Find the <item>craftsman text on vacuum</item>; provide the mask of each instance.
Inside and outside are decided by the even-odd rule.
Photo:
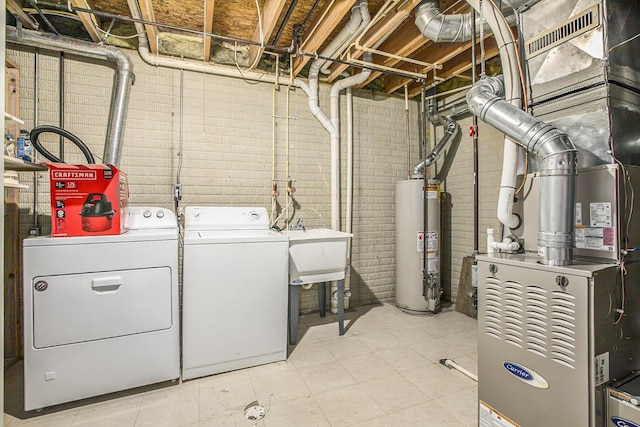
[[[91,170],[89,171],[57,171],[53,170],[52,173],[52,178],[55,180],[67,180],[71,179],[76,180],[96,180],[97,176],[96,171]]]

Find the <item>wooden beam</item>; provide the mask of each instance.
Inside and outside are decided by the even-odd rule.
[[[438,78],[448,66],[446,63],[471,48],[472,41],[467,42],[445,43],[433,43],[424,46],[415,53],[414,59],[428,63],[443,64],[444,69],[436,72]],[[385,78],[385,92],[390,93],[404,86],[410,79],[389,76]],[[411,64],[402,64],[396,68],[403,70],[421,72],[426,72],[426,69],[417,70],[415,65]],[[489,34],[485,36],[485,44],[487,39],[493,35]],[[471,61],[469,52],[468,57],[469,64]]]
[[[317,52],[342,19],[351,8],[356,0],[338,0],[333,3],[331,9],[319,15],[325,18],[321,21],[317,20],[308,28],[316,30],[306,38],[301,44],[300,49],[305,52],[312,53]],[[295,77],[306,65],[310,58],[306,56],[298,56],[293,59],[293,73]]]
[[[152,0],[138,0],[140,7],[142,18],[146,21],[155,22],[155,16],[153,11]],[[149,43],[151,53],[158,54],[157,38],[158,32],[157,27],[152,25],[145,24],[145,27]]]
[[[431,42],[424,37],[413,23],[407,20],[407,23],[401,27],[398,31],[393,34],[393,37],[383,43],[378,50],[399,56],[408,57],[422,46]],[[402,61],[400,59],[376,55],[374,58],[374,63],[387,67],[393,67]],[[362,88],[374,80],[383,73],[380,71],[372,71],[368,79],[356,87]]]
[[[6,7],[16,18],[20,20],[23,26],[27,28],[32,30],[36,28],[34,20],[26,13],[24,11],[20,2],[16,0],[6,0]]]
[[[286,0],[266,0],[262,10],[262,37],[263,44],[267,44],[276,25],[279,17],[286,3]],[[259,46],[252,45],[249,50],[249,63],[257,65],[256,58],[262,55],[264,49]],[[261,31],[258,23],[252,39],[255,42],[261,42]]]
[[[427,38],[420,32],[415,24],[415,16],[412,14],[399,29],[386,41],[379,47],[379,51],[387,52],[398,56],[409,57],[420,48],[426,45],[433,44],[433,42]],[[456,14],[468,9],[468,5],[462,1],[449,10],[447,5],[447,14]],[[388,57],[379,64],[388,67],[393,67],[400,63],[400,59]],[[374,71],[366,81],[357,87],[362,88],[382,74],[382,72]]]
[[[96,43],[102,41],[102,34],[98,31],[99,25],[94,15],[89,13],[83,12],[76,12],[92,40]],[[94,9],[91,0],[71,0],[71,6],[86,9]]]
[[[213,23],[215,0],[205,0],[205,7],[204,5],[205,13],[205,22],[204,31],[207,33],[212,33]],[[211,38],[205,35],[203,43],[203,59],[206,63],[209,61],[211,50]]]
[[[400,25],[410,14],[413,9],[419,4],[421,0],[406,0],[396,9],[395,13],[390,13],[384,17],[375,24],[361,37],[360,44],[366,47],[372,47]],[[344,64],[335,64],[332,68],[327,80],[331,82],[337,78],[349,65]],[[363,50],[358,49],[352,52],[352,57],[359,58],[364,54]]]
[[[458,76],[463,74],[472,68],[472,64],[467,55],[462,55],[448,63],[446,68],[436,76],[445,80]],[[490,59],[500,54],[494,38],[493,37],[485,42],[485,58]],[[409,96],[412,97],[418,95],[421,91],[421,87],[409,89]],[[432,78],[425,82],[427,86],[428,86],[434,83],[434,79]],[[480,60],[480,52],[478,51],[476,57],[477,64]]]

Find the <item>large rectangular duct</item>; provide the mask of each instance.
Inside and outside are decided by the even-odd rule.
[[[542,0],[521,13],[521,35],[526,61],[527,84],[532,114],[566,132],[579,150],[579,168],[612,163],[611,153],[625,165],[640,165],[640,54],[640,38],[634,38],[640,31],[640,2],[605,0]]]

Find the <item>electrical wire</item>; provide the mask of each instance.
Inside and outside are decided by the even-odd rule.
[[[640,33],[639,33],[634,36],[627,39],[609,48],[609,52],[610,52],[614,49],[619,47],[627,43],[628,43],[637,38],[640,37]]]

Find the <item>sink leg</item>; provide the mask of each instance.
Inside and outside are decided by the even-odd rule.
[[[324,318],[326,314],[326,282],[322,282],[317,284],[318,292],[318,299],[319,311],[320,317]]]
[[[337,291],[338,293],[337,298],[338,312],[339,334],[341,336],[345,334],[344,325],[344,294],[345,292],[344,279],[338,281],[338,287]]]
[[[297,341],[298,324],[299,312],[299,286],[295,285],[289,285],[289,341],[289,345],[296,345]]]

